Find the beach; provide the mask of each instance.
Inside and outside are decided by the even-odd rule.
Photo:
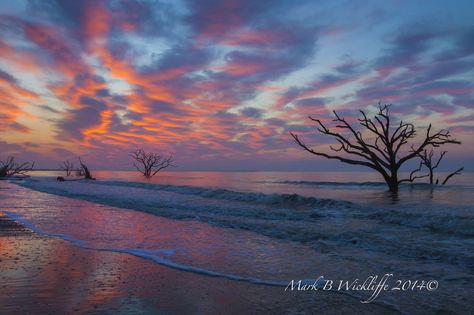
[[[127,254],[83,249],[59,238],[40,236],[1,215],[0,220],[0,281],[0,314],[63,314],[67,313],[90,314],[259,314],[317,313],[329,308],[333,314],[365,314],[370,313],[397,314],[397,312],[375,304],[361,304],[354,298],[323,292],[286,292],[279,287],[259,285],[200,275],[161,266],[151,261]]]
[[[102,180],[57,182],[53,176],[34,176],[23,181],[0,181],[1,241],[1,263],[0,313],[48,313],[197,314],[247,313],[294,314],[310,314],[327,310],[334,314],[425,314],[427,310],[432,313],[468,314],[471,308],[472,276],[472,254],[469,250],[472,217],[469,213],[469,186],[461,186],[467,192],[458,194],[456,200],[448,199],[449,191],[432,192],[431,205],[422,199],[429,193],[423,185],[400,194],[417,194],[421,208],[411,199],[409,204],[379,197],[378,204],[357,201],[357,195],[373,195],[383,190],[377,182],[352,183],[316,180],[300,174],[233,174],[169,173],[153,183],[129,178],[130,174],[100,173]],[[388,280],[389,289],[378,292],[370,303],[365,303],[377,289],[338,288],[339,281],[363,281],[375,276],[378,284],[385,274],[393,274]],[[324,281],[314,290],[310,287],[320,276],[334,284],[323,289]],[[413,288],[394,291],[397,279]],[[309,286],[292,290],[288,288],[292,280]],[[224,185],[217,178],[233,178]],[[425,285],[416,287],[421,281],[430,282],[430,289]],[[339,199],[333,198],[328,191],[341,195]]]

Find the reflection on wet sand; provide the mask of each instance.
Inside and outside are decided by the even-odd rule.
[[[374,304],[362,305],[356,300],[348,297],[326,292],[311,292],[305,293],[285,292],[282,288],[249,284],[174,270],[128,254],[83,249],[61,239],[40,236],[4,218],[0,222],[0,313],[62,314],[75,312],[93,314],[155,314],[159,313],[172,314],[215,314],[244,313],[251,314],[265,312],[279,313],[296,312],[315,312],[324,307],[330,306],[342,313],[350,312],[362,314],[368,312],[391,314],[390,310]]]

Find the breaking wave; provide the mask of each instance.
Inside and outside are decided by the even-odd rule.
[[[342,207],[350,207],[355,205],[347,201],[321,198],[307,197],[296,194],[271,194],[247,192],[239,192],[226,189],[217,188],[215,189],[211,188],[187,186],[168,185],[152,184],[136,182],[112,181],[97,181],[92,184],[101,185],[123,187],[131,187],[159,191],[166,191],[184,195],[192,195],[207,198],[226,200],[275,206],[296,207]]]
[[[388,208],[358,204],[347,201],[303,196],[298,194],[269,194],[253,192],[239,192],[226,189],[144,183],[120,181],[79,181],[59,183],[49,178],[33,178],[17,183],[22,186],[44,192],[120,207],[143,211],[176,219],[194,219],[228,227],[235,227],[253,230],[266,235],[281,238],[287,238],[304,242],[324,237],[320,225],[309,233],[302,231],[285,231],[285,224],[289,222],[307,227],[322,220],[351,218],[375,221],[380,224],[429,229],[434,232],[455,235],[461,237],[469,237],[474,235],[474,218],[468,214],[463,214],[455,209],[454,213],[448,210],[433,213],[420,211],[420,209]],[[278,227],[272,226],[276,219],[280,222]]]
[[[321,181],[308,181],[303,180],[299,181],[263,181],[260,183],[267,183],[291,185],[312,186],[328,187],[353,188],[359,189],[360,188],[384,188],[388,185],[383,182],[343,182]],[[432,188],[433,185],[426,183],[410,183],[408,184],[404,183],[400,185],[403,189],[404,187],[417,188]]]
[[[465,215],[458,215],[446,213],[439,214],[419,213],[410,213],[394,210],[385,210],[381,211],[377,211],[366,215],[365,217],[371,219],[375,219],[381,222],[388,224],[406,226],[416,228],[425,228],[435,232],[468,237],[474,236],[474,217]]]
[[[203,268],[178,263],[166,257],[172,255],[174,251],[165,249],[163,250],[153,250],[126,248],[106,248],[94,246],[88,242],[76,239],[70,235],[59,233],[54,233],[46,232],[37,227],[31,222],[23,218],[22,216],[12,212],[5,212],[8,218],[23,225],[23,226],[36,233],[45,236],[59,238],[70,242],[79,247],[86,249],[130,254],[139,257],[151,260],[159,264],[175,269],[183,271],[191,272],[208,276],[225,278],[230,280],[246,282],[263,285],[278,286],[284,287],[288,285],[289,281],[267,280],[254,277],[236,275],[213,271]],[[324,277],[312,280],[308,279],[307,282],[322,284],[324,283]]]

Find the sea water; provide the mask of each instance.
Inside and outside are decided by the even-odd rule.
[[[126,252],[180,270],[227,278],[231,281],[247,281],[259,285],[279,285],[283,288],[293,280],[305,279],[307,283],[322,276],[335,284],[332,289],[367,300],[371,291],[350,289],[349,284],[390,274],[390,286],[400,285],[399,289],[381,293],[373,302],[385,304],[406,313],[423,313],[427,311],[452,311],[462,314],[472,306],[470,300],[474,287],[474,230],[473,175],[467,172],[444,187],[424,184],[403,185],[396,196],[386,192],[386,187],[375,175],[368,173],[225,172],[165,172],[147,182],[133,172],[102,172],[94,173],[98,181],[55,182],[54,173],[36,173],[32,178],[14,183],[0,182],[0,210],[39,233],[68,240],[79,246],[99,250]],[[414,288],[422,282],[438,283],[434,290]],[[336,286],[347,281],[347,286]]]

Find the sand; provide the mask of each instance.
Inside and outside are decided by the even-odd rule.
[[[284,288],[253,284],[206,276],[177,270],[159,265],[151,261],[128,254],[91,250],[80,248],[65,240],[37,235],[19,224],[8,219],[0,212],[0,314],[63,314],[67,313],[90,314],[258,314],[312,314],[316,313],[347,314],[393,314],[393,311],[375,304],[362,304],[356,299],[343,295],[327,292],[285,292]]]

